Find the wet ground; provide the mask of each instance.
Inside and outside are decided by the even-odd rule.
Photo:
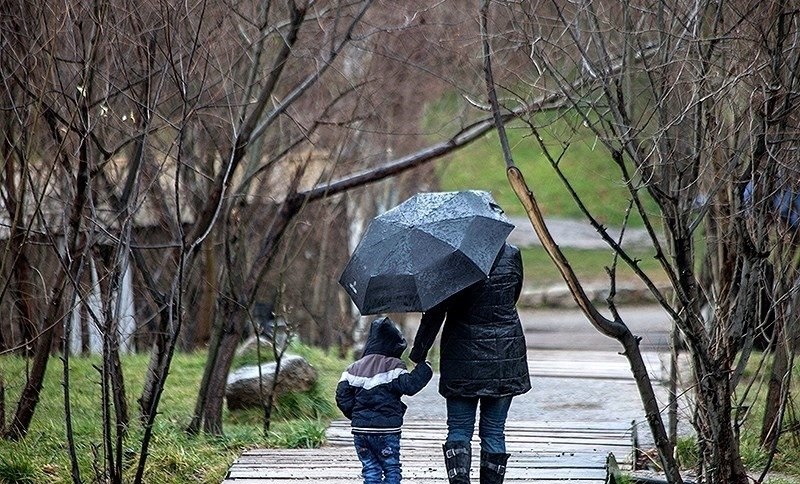
[[[648,447],[652,442],[638,390],[631,376],[627,359],[619,353],[621,347],[618,342],[599,333],[578,310],[548,309],[527,309],[520,312],[528,344],[532,386],[531,391],[514,399],[509,415],[509,420],[529,420],[553,422],[636,422],[642,448]],[[669,344],[669,321],[665,313],[657,306],[629,306],[621,308],[620,313],[634,333],[642,337],[642,350],[650,364],[654,390],[662,408],[666,408],[668,397],[667,385]],[[446,419],[445,401],[438,393],[438,374],[434,379],[419,395],[405,398],[409,406],[406,418],[423,419]],[[679,420],[681,432],[689,432],[688,413],[684,403]]]
[[[581,220],[547,218],[546,224],[550,233],[557,244],[563,247],[570,247],[584,249],[603,249],[608,247],[597,232],[588,222]],[[510,216],[509,218],[515,227],[507,239],[510,243],[519,247],[525,247],[541,245],[534,231],[530,222],[526,217]],[[627,248],[646,247],[653,245],[646,231],[641,228],[627,228],[624,233],[623,246]],[[611,237],[617,240],[622,230],[614,228],[607,228],[608,232]]]
[[[621,346],[617,341],[602,334],[591,325],[588,320],[579,309],[543,308],[520,309],[520,315],[525,331],[528,349],[549,349],[578,351],[593,350],[621,351]],[[619,307],[620,315],[634,334],[642,338],[640,345],[641,351],[656,351],[669,352],[670,319],[661,307],[654,305],[633,305]],[[603,315],[610,318],[611,314],[599,308]]]

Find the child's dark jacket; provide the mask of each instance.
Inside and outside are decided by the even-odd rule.
[[[407,406],[401,401],[401,395],[413,395],[420,391],[432,378],[432,369],[427,362],[420,363],[410,373],[406,368],[405,363],[399,358],[408,344],[390,318],[373,320],[362,358],[351,364],[343,373],[336,390],[336,404],[345,416],[350,419],[353,433],[399,433]]]

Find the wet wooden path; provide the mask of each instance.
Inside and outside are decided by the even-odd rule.
[[[506,425],[507,448],[511,456],[505,480],[506,484],[534,483],[539,484],[606,484],[606,461],[611,452],[622,469],[630,469],[633,447],[631,425],[625,420],[600,421],[596,417],[605,413],[611,415],[623,401],[636,400],[635,388],[627,361],[616,352],[592,351],[535,350],[530,353],[529,362],[531,378],[542,379],[528,398],[533,399],[540,410],[544,404],[559,409],[560,419],[543,421],[519,418],[509,420]],[[326,484],[363,484],[360,475],[361,466],[356,456],[348,421],[338,420],[332,423],[327,432],[327,444],[319,449],[255,449],[245,452],[232,466],[223,484],[294,484],[300,482]],[[438,413],[425,408],[421,402],[434,400],[416,399],[406,417],[401,443],[401,457],[404,484],[443,484],[447,482],[441,448],[446,432],[444,417],[434,420],[426,416]],[[667,379],[662,355],[653,352],[643,354],[651,378],[656,382]],[[472,444],[473,450],[472,472],[473,482],[478,482],[479,444],[476,436]],[[585,399],[591,394],[592,401],[584,400],[593,419],[579,405],[569,412],[574,399]],[[523,402],[527,395],[519,397],[519,408],[533,407]],[[436,383],[425,389],[438,396]],[[604,392],[592,393],[601,386],[605,388]],[[444,400],[438,400],[436,405],[444,405]],[[575,421],[565,421],[571,414]],[[583,392],[578,397],[573,392]]]
[[[606,458],[612,452],[622,466],[629,465],[632,448],[630,428],[620,422],[592,423],[509,421],[506,428],[507,449],[511,456],[505,482],[510,483],[562,484],[568,482],[583,484],[602,484],[606,482]],[[297,482],[311,482],[321,484],[361,484],[360,464],[355,454],[347,420],[333,421],[327,433],[329,443],[320,449],[256,449],[245,452],[232,466],[223,484],[291,484]],[[441,445],[446,432],[444,421],[413,420],[405,422],[401,445],[401,454],[404,482],[408,484],[430,484],[447,482],[443,464]],[[472,476],[477,483],[479,458],[473,456]],[[479,445],[477,439],[473,443],[473,453],[478,454]]]

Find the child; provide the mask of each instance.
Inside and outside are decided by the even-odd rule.
[[[343,373],[336,390],[336,405],[351,422],[354,444],[363,468],[362,474],[365,484],[383,483],[399,484],[401,480],[400,452],[400,435],[403,418],[407,407],[401,400],[401,395],[414,395],[432,379],[432,368],[427,361],[417,365],[410,373],[400,358],[408,343],[390,317],[382,317],[372,322],[362,357],[347,367]]]

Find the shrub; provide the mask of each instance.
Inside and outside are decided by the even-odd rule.
[[[44,473],[38,467],[31,457],[24,453],[10,452],[7,454],[0,454],[0,483],[6,484],[35,484],[44,481]]]
[[[290,420],[284,426],[280,426],[268,439],[268,444],[275,447],[284,448],[316,448],[321,446],[325,441],[325,432],[327,427],[327,423],[319,420],[305,419]]]

